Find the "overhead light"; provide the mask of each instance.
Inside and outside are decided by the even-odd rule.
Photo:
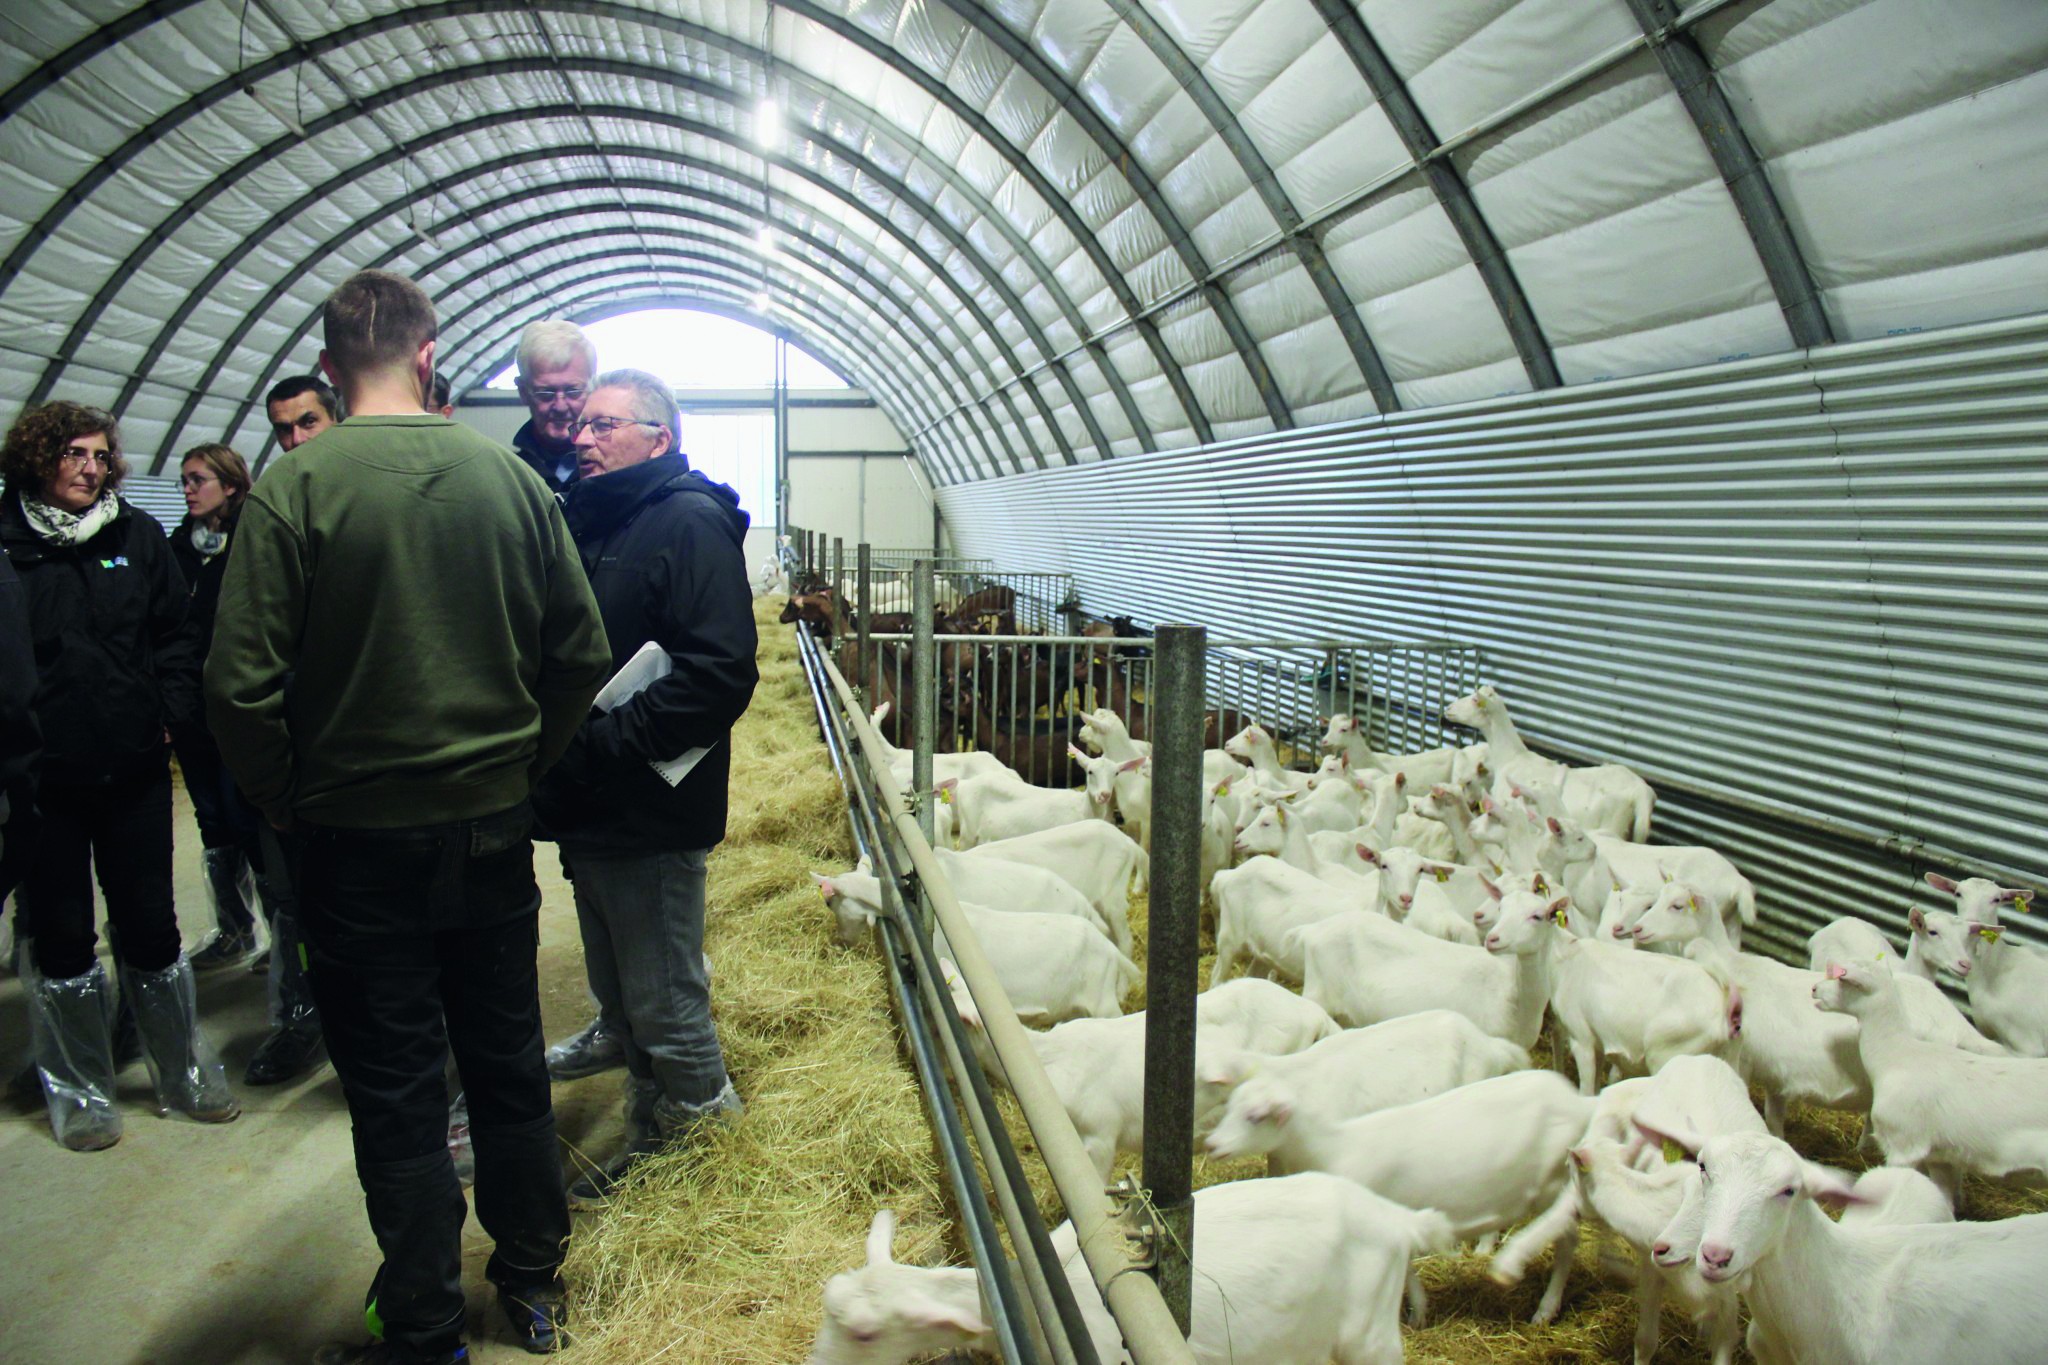
[[[772,254],[779,248],[776,233],[772,227],[764,225],[757,231],[756,238],[757,249],[764,254]]]
[[[298,118],[275,105],[252,84],[242,86],[245,93],[257,104],[296,136],[303,140],[309,137],[307,130]]]
[[[437,239],[421,228],[416,222],[408,221],[407,226],[413,236],[433,250],[440,250],[440,245]]]
[[[753,300],[756,310],[762,312],[768,312],[772,310],[772,300],[768,292],[764,290],[756,293]]]
[[[781,148],[783,137],[783,119],[781,107],[773,96],[762,98],[757,107],[754,128],[755,139],[762,146],[771,150]]]

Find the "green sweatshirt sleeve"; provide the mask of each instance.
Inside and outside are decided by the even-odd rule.
[[[611,675],[612,653],[594,597],[561,510],[557,504],[549,509],[555,551],[547,585],[547,600],[542,623],[542,656],[535,691],[541,714],[541,733],[531,775],[535,781],[561,758],[589,712],[592,700]]]
[[[292,746],[285,719],[285,686],[296,664],[305,608],[308,564],[301,534],[255,493],[246,499],[223,582],[215,636],[206,661],[204,676],[207,721],[224,759],[242,792],[269,817],[278,818],[288,811],[295,781]]]

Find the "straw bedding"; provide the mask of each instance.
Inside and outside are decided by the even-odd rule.
[[[735,734],[731,835],[711,861],[708,942],[720,1036],[748,1109],[744,1122],[685,1151],[649,1160],[609,1208],[580,1222],[567,1270],[579,1296],[579,1357],[589,1361],[790,1362],[803,1360],[815,1331],[822,1281],[861,1259],[863,1237],[874,1209],[888,1204],[902,1215],[896,1254],[907,1262],[959,1261],[941,1176],[913,1075],[899,1053],[883,971],[871,950],[841,951],[806,870],[852,864],[843,799],[821,745],[789,631],[774,625],[770,603],[760,610],[762,682],[750,712]],[[1541,1329],[1527,1324],[1548,1266],[1545,1259],[1514,1289],[1495,1287],[1480,1256],[1433,1257],[1421,1267],[1431,1296],[1431,1326],[1404,1334],[1409,1361],[1453,1364],[1628,1360],[1636,1312],[1626,1278],[1632,1258],[1618,1238],[1585,1235],[1558,1323]],[[1805,1155],[1856,1171],[1868,1163],[1856,1153],[1860,1119],[1796,1109],[1789,1136]],[[2048,1209],[2048,1196],[1968,1181],[1962,1215],[1986,1219]],[[1007,1094],[1001,1100],[1049,1222],[1063,1216],[1019,1111]],[[1705,1361],[1707,1355],[1682,1318],[1667,1313],[1659,1362]],[[1197,1161],[1197,1186],[1262,1174],[1262,1163]],[[1148,907],[1134,896],[1131,915],[1141,966]],[[1213,957],[1205,928],[1204,983]],[[1126,1007],[1143,1008],[1142,985]]]

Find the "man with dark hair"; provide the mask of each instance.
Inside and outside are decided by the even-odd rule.
[[[283,451],[287,452],[341,421],[341,407],[334,389],[315,374],[289,377],[276,383],[266,396],[266,407],[273,434]]]
[[[522,332],[516,355],[518,390],[531,415],[513,437],[514,450],[558,493],[565,492],[577,475],[577,454],[573,433],[597,365],[596,349],[580,326],[560,319],[530,323]]]
[[[678,409],[668,386],[641,370],[617,370],[596,378],[576,428],[580,476],[564,502],[619,667],[651,643],[668,671],[636,695],[587,720],[563,761],[535,795],[544,826],[558,839],[574,889],[589,981],[606,1019],[616,1020],[626,1064],[624,1149],[572,1185],[569,1199],[579,1205],[604,1199],[640,1158],[660,1145],[679,1143],[706,1121],[728,1121],[741,1111],[714,1029],[703,952],[707,856],[725,833],[731,728],[748,707],[757,679],[755,628],[742,546],[749,519],[733,490],[692,471],[677,448]]]
[[[554,496],[510,451],[424,408],[434,369],[436,322],[428,297],[405,277],[366,270],[347,279],[326,303],[323,366],[345,394],[348,419],[274,462],[245,503],[207,671],[209,714],[222,751],[245,793],[276,827],[292,829],[311,981],[353,1121],[357,1168],[383,1261],[368,1297],[372,1342],[323,1350],[327,1365],[442,1365],[465,1358],[461,1239],[466,1207],[448,1148],[447,1058],[451,1046],[468,1095],[479,1220],[497,1244],[485,1271],[525,1348],[540,1353],[562,1345],[560,1268],[569,1231],[543,1049],[536,958],[539,901],[529,838],[531,785],[564,751],[610,670],[611,656],[588,584]]]

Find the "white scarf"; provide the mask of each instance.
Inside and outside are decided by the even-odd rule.
[[[82,512],[75,513],[46,503],[25,494],[20,495],[20,503],[29,526],[39,538],[54,546],[69,547],[85,544],[112,522],[119,510],[118,497],[110,490],[102,493],[94,503]]]

